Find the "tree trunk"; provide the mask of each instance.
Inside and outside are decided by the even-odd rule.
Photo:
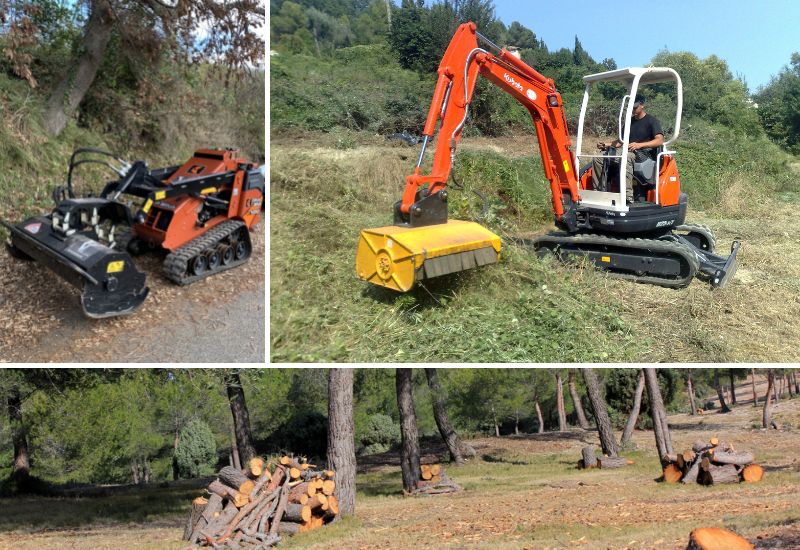
[[[580,396],[577,390],[575,379],[575,372],[571,368],[568,375],[568,386],[578,420],[579,425],[583,430],[588,430],[590,426],[584,412],[582,405]]]
[[[400,413],[401,433],[401,466],[404,491],[411,493],[416,489],[420,473],[420,451],[413,399],[412,368],[396,368],[396,388],[398,407]]]
[[[792,376],[794,381],[795,387],[795,393],[799,395],[800,395],[800,384],[798,384],[797,376],[795,371],[792,371]]]
[[[178,463],[176,457],[176,452],[179,445],[180,439],[178,426],[176,425],[174,440],[173,445],[173,449],[172,470],[173,480],[178,480],[180,476],[179,475]]]
[[[64,75],[48,101],[44,119],[46,129],[54,136],[58,136],[66,125],[68,119],[74,112],[80,104],[95,78],[97,71],[100,66],[111,35],[115,17],[111,6],[108,0],[90,0],[90,14],[84,34],[81,57],[72,64]]]
[[[623,446],[630,441],[639,415],[641,404],[641,400],[645,383],[644,375],[643,371],[640,370],[636,389],[634,397],[634,402],[632,407],[623,432],[621,442]]]
[[[242,469],[241,463],[236,437],[235,429],[233,425],[231,425],[230,434],[230,454],[232,461],[232,465],[237,469]]]
[[[136,460],[131,461],[131,467],[133,484],[138,485],[140,481],[139,474],[139,466]]]
[[[667,422],[666,413],[657,378],[657,374],[654,368],[645,368],[644,370],[652,421],[656,440],[656,444],[662,464],[666,461],[667,456],[674,453],[671,440],[669,429]]]
[[[589,469],[597,467],[597,459],[594,446],[587,446],[582,449],[582,458],[581,460],[583,468]]]
[[[246,463],[256,455],[252,439],[248,409],[247,409],[244,392],[238,371],[231,371],[225,375],[225,383],[228,397],[233,419],[233,423],[237,448],[238,452],[239,464]],[[234,466],[236,463],[236,453],[234,453]]]
[[[773,390],[774,380],[774,374],[772,369],[768,369],[768,384],[765,399],[762,418],[762,427],[766,429],[770,429],[770,416],[771,394]]]
[[[615,438],[605,402],[601,392],[600,383],[596,374],[592,368],[583,368],[582,372],[589,396],[597,426],[602,449],[605,454],[613,457],[618,456],[619,451],[619,447]]]
[[[719,378],[719,368],[713,368],[713,379],[715,388],[717,392],[720,405],[720,412],[725,413],[731,412],[726,403],[722,389]]]
[[[773,381],[773,386],[772,384],[773,392],[773,396],[775,400],[775,402],[777,405],[780,401],[780,396],[777,390],[777,385],[775,382],[774,371],[772,371]]]
[[[8,412],[10,421],[11,435],[14,454],[14,459],[11,477],[18,483],[24,483],[30,478],[30,458],[26,430],[23,422],[22,405],[22,399],[19,388],[13,387],[7,401]]]
[[[562,432],[567,431],[567,426],[565,408],[563,394],[563,383],[561,373],[557,371],[555,374],[556,382],[557,408],[559,424],[559,431]]]
[[[693,384],[691,372],[687,376],[687,389],[690,405],[691,411],[691,415],[693,416],[697,415],[697,409],[695,400]]]
[[[544,422],[540,405],[538,398],[536,398],[534,403],[538,421],[538,433],[544,433]]]
[[[388,28],[391,30],[392,23],[391,18],[392,3],[390,0],[386,0],[387,20],[388,24]]]
[[[495,411],[494,404],[492,404],[491,409],[492,416],[495,430],[495,436],[499,438],[500,436],[499,425],[497,421],[497,416]]]
[[[729,369],[730,389],[730,393],[732,406],[737,404],[735,389],[735,376],[734,369]]]
[[[425,371],[428,384],[431,394],[431,398],[435,420],[441,436],[448,449],[451,461],[456,465],[460,465],[465,462],[461,453],[461,441],[451,424],[445,406],[445,398],[444,393],[438,378],[438,374],[436,368],[426,368]]]
[[[330,370],[328,414],[329,418],[328,433],[328,468],[336,472],[336,480],[335,495],[338,500],[340,513],[336,517],[355,515],[356,486],[356,464],[354,430],[353,401],[353,368],[335,368]]]
[[[758,399],[756,391],[755,374],[755,369],[751,367],[752,395],[753,393],[753,406],[756,407],[758,406]]]
[[[786,387],[787,387],[790,399],[794,397],[794,393],[792,387],[791,378],[789,373],[785,374]]]

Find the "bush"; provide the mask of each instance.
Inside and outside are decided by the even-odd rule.
[[[213,473],[216,461],[216,449],[214,436],[209,426],[199,418],[191,421],[181,430],[179,442],[174,455],[180,477],[187,478],[198,477]]]
[[[325,457],[327,450],[327,437],[328,421],[326,416],[316,411],[306,411],[298,413],[277,429],[275,433],[269,439],[268,443],[295,454],[304,455],[310,457]]]
[[[401,438],[399,425],[394,422],[391,417],[380,413],[373,415],[369,418],[363,434],[361,437],[361,442],[364,447],[363,454],[375,454],[388,451],[394,445],[400,442]]]

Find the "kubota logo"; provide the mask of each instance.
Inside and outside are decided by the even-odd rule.
[[[507,74],[509,73],[504,73],[504,79],[515,88],[522,92],[524,90],[523,86],[512,77]]]

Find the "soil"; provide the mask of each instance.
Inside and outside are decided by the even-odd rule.
[[[15,260],[3,251],[0,255],[0,362],[200,362],[221,363],[242,362],[260,363],[265,361],[265,232],[263,228],[252,233],[253,255],[246,264],[185,287],[176,286],[162,275],[161,263],[164,258],[154,253],[135,258],[138,268],[146,273],[150,294],[139,310],[127,316],[96,320],[85,318],[80,310],[79,291],[42,265]],[[226,338],[218,338],[224,331]]]

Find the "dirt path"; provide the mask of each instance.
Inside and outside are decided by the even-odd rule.
[[[146,272],[150,294],[141,309],[130,316],[99,320],[86,319],[81,313],[76,290],[42,266],[13,260],[4,253],[0,254],[0,362],[243,362],[260,363],[265,361],[265,242],[263,229],[252,234],[254,249],[253,257],[247,264],[186,287],[178,287],[161,275],[160,257],[146,256],[137,258],[137,265]]]

